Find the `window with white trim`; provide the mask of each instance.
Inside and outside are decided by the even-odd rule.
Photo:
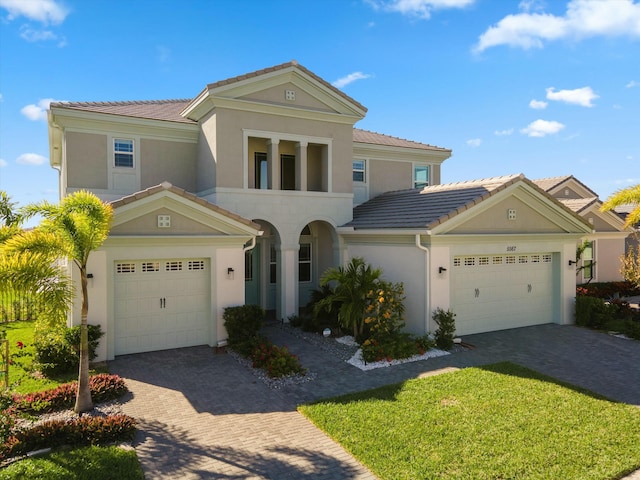
[[[136,264],[134,263],[117,263],[116,266],[116,271],[118,274],[131,273],[135,273],[136,271]]]
[[[276,249],[275,244],[271,244],[270,247],[269,273],[269,284],[276,284],[277,278],[277,253]]]
[[[114,166],[120,168],[134,168],[134,141],[130,139],[124,139],[114,138]]]
[[[366,180],[366,162],[363,160],[353,160],[353,181],[355,182],[364,183]]]
[[[586,246],[583,251],[582,256],[582,269],[583,279],[586,280],[593,279],[595,276],[595,242],[591,241]]]
[[[255,176],[255,189],[268,189],[268,167],[267,152],[254,152]]]
[[[429,166],[425,165],[415,165],[413,172],[413,180],[414,188],[421,188],[425,187],[429,185]]]

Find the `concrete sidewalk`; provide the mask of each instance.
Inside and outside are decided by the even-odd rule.
[[[587,388],[615,400],[640,406],[640,343],[570,326],[544,325],[469,336],[464,338],[474,349],[434,359],[364,372],[290,333],[288,328],[270,327],[266,333],[277,345],[286,345],[316,377],[313,381],[276,390],[269,388],[229,355],[216,353],[209,347],[197,347],[118,357],[110,366],[111,371],[125,378],[132,393],[124,405],[124,412],[140,420],[135,446],[146,478],[279,479],[374,479],[372,474],[295,410],[300,403],[398,382],[448,367],[465,367],[505,361],[512,361],[573,384]]]

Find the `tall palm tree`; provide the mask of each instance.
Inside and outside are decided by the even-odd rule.
[[[361,258],[355,257],[345,267],[341,266],[328,269],[322,276],[320,280],[321,286],[332,282],[336,283],[332,293],[327,296],[315,305],[314,312],[318,312],[323,309],[331,310],[336,305],[340,305],[338,319],[341,325],[346,328],[353,328],[354,338],[363,333],[365,312],[367,305],[367,298],[370,291],[375,290],[382,271],[368,264]]]
[[[16,250],[22,251],[55,253],[60,256],[69,258],[79,269],[82,298],[80,340],[80,360],[77,397],[74,409],[77,413],[87,412],[93,408],[89,384],[89,357],[87,319],[89,305],[87,283],[87,265],[90,253],[102,245],[108,235],[113,212],[110,205],[105,204],[92,193],[85,191],[78,191],[64,198],[59,205],[44,202],[27,206],[23,211],[24,218],[29,218],[35,215],[41,215],[43,219],[33,235],[21,235],[6,242]]]
[[[633,205],[635,208],[627,215],[624,227],[632,226],[640,223],[640,184],[614,192],[601,206],[601,211],[607,211],[623,205]]]

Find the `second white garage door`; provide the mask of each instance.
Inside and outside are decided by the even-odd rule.
[[[471,255],[454,257],[451,288],[451,308],[456,315],[456,331],[459,336],[511,328],[550,323],[554,320],[555,297],[557,290],[554,285],[553,256],[550,252],[512,255]]]
[[[208,259],[163,259],[162,260],[120,261],[115,263],[115,355],[119,355],[199,345],[209,343],[211,314],[210,297],[210,269]]]

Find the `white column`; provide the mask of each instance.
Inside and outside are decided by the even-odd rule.
[[[280,173],[281,167],[280,167],[279,144],[279,139],[275,138],[267,141],[267,152],[268,174],[268,189],[275,190],[280,190]]]
[[[297,143],[296,148],[296,191],[307,191],[307,150],[308,142],[301,141]]]

